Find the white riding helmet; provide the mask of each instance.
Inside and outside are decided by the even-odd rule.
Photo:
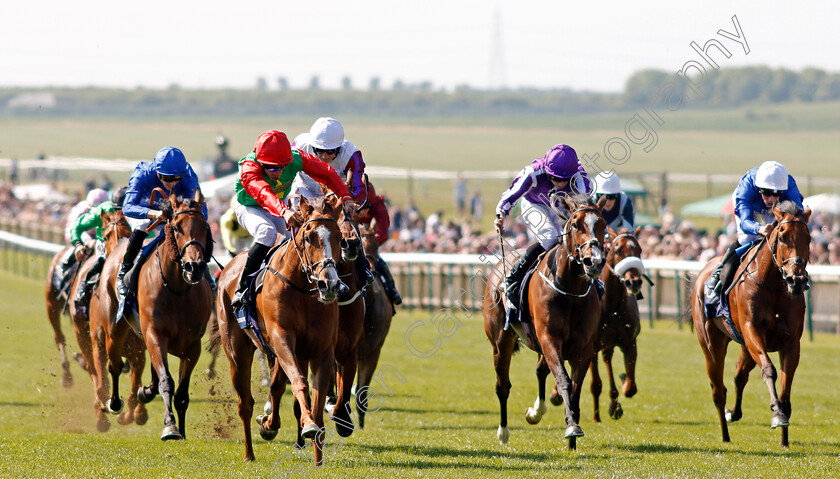
[[[775,161],[766,161],[760,165],[756,173],[755,184],[757,188],[779,191],[786,191],[788,188],[788,172],[783,165]]]
[[[620,181],[618,175],[614,173],[608,176],[602,171],[595,178],[596,185],[595,194],[601,194],[605,195],[614,194],[618,194],[621,192]]]
[[[324,150],[332,150],[341,147],[344,141],[344,131],[340,122],[330,117],[323,117],[316,120],[312,126],[309,133],[309,141],[312,147]]]

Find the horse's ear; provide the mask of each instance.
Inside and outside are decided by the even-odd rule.
[[[311,205],[305,197],[301,196],[300,199],[299,204],[299,208],[302,215],[302,216],[307,217],[311,214],[312,210],[312,206]]]
[[[641,226],[637,226],[634,232],[634,236],[638,237],[640,234],[642,229]]]
[[[176,210],[178,203],[177,199],[177,195],[175,194],[174,189],[170,191],[168,199],[171,206],[174,212]]]
[[[775,217],[777,222],[782,221],[784,217],[785,213],[781,210],[779,209],[777,205],[774,205],[772,209],[772,213],[773,213]]]
[[[812,211],[809,206],[808,208],[807,205],[803,213],[804,218],[806,222],[808,222],[812,213]]]
[[[577,210],[577,205],[567,196],[563,196],[563,200],[569,212],[574,212],[576,208]]]
[[[194,197],[194,201],[200,204],[202,204],[205,202],[205,198],[199,186],[198,188],[196,188]]]
[[[596,205],[599,210],[603,211],[605,205],[607,200],[606,195],[604,195],[597,201]]]
[[[108,224],[111,220],[111,213],[108,211],[103,209],[100,213],[100,218],[103,225]]]

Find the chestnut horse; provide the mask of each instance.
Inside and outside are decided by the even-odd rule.
[[[812,211],[808,208],[803,211],[790,201],[772,207],[776,225],[770,235],[748,251],[743,257],[752,259],[739,265],[735,282],[730,289],[729,302],[732,322],[735,328],[734,335],[722,318],[707,318],[704,309],[704,284],[720,260],[713,258],[699,274],[693,289],[692,306],[693,324],[706,359],[708,375],[711,381],[713,401],[717,409],[724,443],[730,441],[727,421],[737,421],[742,417],[741,405],[743,392],[751,370],[759,363],[762,377],[770,393],[771,428],[781,427],[781,447],[788,447],[788,431],[791,408],[790,394],[793,377],[799,362],[801,337],[804,325],[805,301],[803,293],[808,284],[807,264],[811,237],[807,223]],[[723,382],[724,359],[729,341],[736,338],[744,338],[735,374],[736,400],[733,411],[725,410],[726,392]],[[781,369],[781,394],[777,396],[776,385],[777,371],[767,353],[778,350]]]
[[[85,280],[88,273],[97,263],[99,259],[97,254],[89,255],[79,267],[78,273],[73,280],[68,301],[68,307],[78,344],[81,352],[80,363],[90,376],[95,386],[96,382],[96,370],[94,364],[89,313],[90,305],[87,310],[82,310],[76,306],[75,298],[81,282]],[[131,229],[123,214],[121,209],[110,211],[102,211],[100,215],[102,223],[104,246],[106,257],[116,248],[120,239],[130,237]],[[99,417],[98,423],[100,430],[107,429],[108,425],[107,418],[101,410],[101,403],[95,399],[94,406]]]
[[[623,414],[622,406],[617,400],[619,395],[612,369],[612,358],[616,345],[624,354],[625,373],[619,375],[623,382],[622,392],[628,399],[637,393],[635,378],[635,366],[637,355],[636,339],[640,331],[640,320],[636,296],[640,294],[644,269],[641,259],[642,250],[636,236],[641,229],[637,228],[635,233],[624,229],[617,232],[609,228],[607,267],[602,271],[601,278],[605,286],[601,315],[595,346],[595,350],[590,367],[591,375],[591,389],[594,405],[593,422],[600,422],[599,399],[602,389],[602,384],[598,369],[597,352],[601,351],[610,386],[610,395],[609,416],[614,419],[619,419]]]
[[[48,270],[45,288],[45,297],[46,301],[47,315],[54,332],[54,340],[59,350],[63,372],[61,381],[63,386],[67,388],[72,386],[73,380],[66,352],[66,339],[62,331],[60,321],[63,312],[67,311],[69,298],[73,294],[68,292],[67,297],[63,296],[53,283],[53,279],[56,269],[66,254],[72,254],[73,246],[67,245],[54,255]],[[78,264],[74,264],[72,274],[74,279],[78,269]],[[81,363],[81,357],[76,353],[74,358]]]
[[[271,413],[259,419],[260,436],[267,441],[275,438],[280,425],[278,410],[280,398],[286,387],[286,378],[290,379],[296,403],[295,408],[300,414],[301,437],[313,440],[316,465],[322,463],[324,428],[323,414],[328,386],[335,370],[334,352],[339,332],[339,307],[337,301],[340,282],[337,270],[340,234],[338,220],[340,211],[321,198],[301,201],[300,208],[304,222],[290,241],[283,245],[270,260],[271,274],[266,274],[263,286],[255,299],[258,326],[268,346],[267,355],[273,358],[271,385]],[[258,342],[252,329],[243,330],[238,325],[231,303],[245,260],[245,255],[239,255],[228,264],[220,277],[216,304],[220,338],[230,363],[231,379],[238,396],[238,412],[243,424],[246,462],[255,459],[251,435],[251,420],[254,402],[251,392],[251,365]],[[313,376],[312,398],[310,402],[306,373],[310,368]]]
[[[595,337],[602,305],[595,284],[605,263],[603,243],[606,227],[601,211],[605,198],[595,206],[588,197],[562,199],[571,213],[563,229],[561,242],[548,250],[539,260],[534,275],[527,285],[527,311],[530,315],[540,351],[537,373],[539,394],[534,406],[527,411],[526,420],[533,425],[539,422],[546,410],[545,399],[545,379],[550,371],[554,374],[557,384],[554,391],[561,397],[564,404],[567,427],[565,437],[569,439],[569,449],[576,449],[576,437],[584,435],[578,424],[581,387],[594,352]],[[513,328],[504,330],[505,312],[502,303],[499,283],[504,280],[501,263],[495,266],[484,295],[493,301],[485,301],[483,309],[485,332],[493,347],[495,369],[497,377],[496,390],[500,405],[501,419],[497,434],[501,443],[506,443],[510,435],[507,425],[507,401],[511,385],[509,378],[510,361],[516,347],[517,335]],[[570,362],[571,374],[567,373],[564,361]]]
[[[356,399],[359,421],[359,428],[364,428],[364,421],[367,410],[367,392],[377,366],[382,347],[390,328],[392,317],[395,312],[386,293],[380,276],[374,273],[375,279],[372,287],[368,288],[365,301],[364,337],[358,351],[358,376],[356,384]],[[372,271],[376,271],[376,266],[379,255],[379,245],[375,233],[375,220],[369,225],[360,225],[364,251]]]
[[[164,401],[164,427],[161,440],[186,438],[185,416],[189,403],[189,382],[201,351],[201,342],[209,317],[212,300],[210,284],[205,280],[207,264],[212,254],[213,241],[209,225],[202,211],[205,201],[198,188],[193,199],[180,198],[171,193],[162,208],[166,219],[163,238],[142,266],[138,278],[137,303],[139,314],[139,325],[151,362],[151,382],[149,386],[139,387],[136,393],[141,402],[148,403],[159,393]],[[128,312],[124,321],[119,321],[108,340],[107,347],[112,384],[111,398],[106,404],[112,412],[120,411],[123,402],[119,397],[119,374],[123,342],[128,332]],[[168,353],[180,358],[179,382],[176,390],[168,366]],[[177,427],[172,409],[173,401],[178,417]]]

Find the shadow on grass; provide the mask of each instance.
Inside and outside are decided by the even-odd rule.
[[[732,448],[708,447],[685,447],[676,445],[662,444],[647,444],[633,445],[604,443],[603,447],[641,454],[660,453],[689,453],[712,454],[734,454],[746,456],[777,457],[799,458],[808,456],[821,455],[828,457],[837,457],[836,453],[827,453],[801,452],[785,450],[773,451],[749,451]]]
[[[358,444],[351,447],[376,453],[389,453],[393,452],[405,454],[411,454],[426,457],[450,457],[459,459],[468,458],[474,458],[482,460],[495,456],[513,459],[542,462],[556,459],[567,450],[565,444],[562,445],[562,450],[557,452],[518,452],[502,449],[496,450],[482,449],[472,450],[460,449],[442,446],[410,446],[402,444],[398,445],[378,445]],[[575,458],[599,458],[605,459],[609,456],[580,455],[575,452]],[[451,464],[433,463],[437,467],[451,467]],[[474,465],[469,467],[486,467]],[[502,470],[508,467],[497,467]]]
[[[0,406],[6,406],[29,407],[41,407],[52,406],[52,403],[38,402],[30,402],[8,401],[0,401]]]
[[[469,416],[484,415],[498,415],[498,412],[475,410],[448,410],[426,409],[403,408],[390,406],[392,407],[382,407],[374,411],[369,411],[368,414],[372,414],[380,412],[399,412],[403,413],[426,414],[457,415]]]

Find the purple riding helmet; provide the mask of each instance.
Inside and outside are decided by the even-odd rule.
[[[558,144],[551,148],[546,154],[544,158],[544,165],[546,173],[552,176],[565,179],[571,179],[578,172],[579,162],[575,151],[572,147],[562,144]]]

